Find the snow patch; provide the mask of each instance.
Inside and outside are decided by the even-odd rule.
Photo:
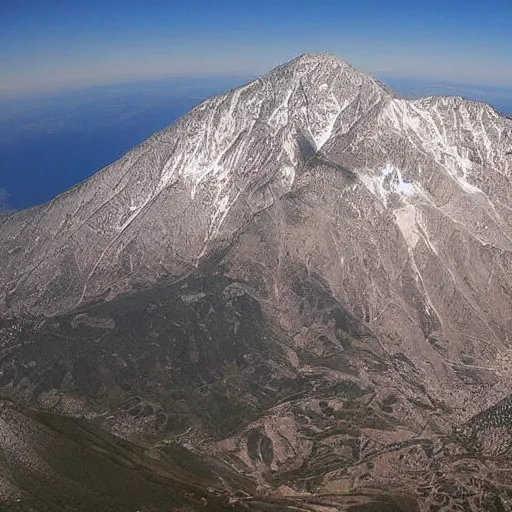
[[[361,176],[361,180],[368,190],[373,194],[380,198],[386,206],[391,195],[397,195],[403,202],[407,198],[413,196],[415,192],[415,187],[412,182],[403,178],[402,171],[390,163],[388,163],[379,170],[378,176],[371,176],[364,174]]]
[[[412,196],[414,193],[414,186],[412,182],[408,182],[400,180],[396,186],[395,187],[395,191],[400,194],[404,196]]]
[[[295,178],[295,168],[291,166],[284,166],[281,171],[283,184],[287,190],[290,190],[294,182]]]
[[[205,241],[206,243],[210,237],[218,234],[221,226],[229,211],[232,204],[230,197],[229,192],[222,196],[221,195],[223,190],[219,190],[216,197],[214,201],[214,205],[215,209],[211,217],[209,233],[207,233]]]
[[[410,181],[404,180],[402,176],[402,171],[391,164],[387,163],[380,171],[380,176],[379,185],[381,194],[386,197],[391,193],[395,193],[402,197],[411,197],[414,193],[414,184]]]
[[[297,136],[291,132],[289,132],[286,137],[283,143],[283,148],[290,161],[296,167],[299,163],[297,156],[297,150],[296,152],[297,145],[296,138]]]
[[[293,93],[294,93],[294,89],[290,88],[282,101],[273,112],[268,119],[267,123],[274,131],[275,135],[279,129],[286,126],[289,121],[289,103]]]
[[[345,105],[341,106],[334,94],[330,94],[317,103],[314,110],[309,112],[310,122],[309,129],[315,143],[317,151],[322,148],[322,147],[332,135],[336,121],[345,107]]]

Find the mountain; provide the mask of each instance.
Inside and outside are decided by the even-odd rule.
[[[214,475],[193,484],[194,491],[177,489],[183,510],[197,510],[199,498],[212,507],[223,506],[315,510],[505,510],[512,506],[509,478],[512,469],[510,420],[512,273],[512,121],[485,104],[445,96],[403,100],[369,76],[330,55],[306,54],[235,90],[208,100],[86,181],[48,203],[0,219],[0,313],[0,390],[16,413],[2,416],[2,431],[14,431],[31,446],[31,431],[57,424],[60,434],[51,436],[41,464],[39,453],[2,465],[6,500],[21,499],[21,510],[54,510],[35,490],[28,490],[26,473],[50,482],[48,466],[61,472],[50,447],[65,446],[71,435],[77,474],[91,474],[90,461],[75,445],[96,447],[108,439],[108,464],[125,465],[127,449],[141,454],[125,483],[140,479],[168,490],[160,473],[183,475],[176,467],[193,457]],[[112,490],[104,510],[164,510],[158,500],[120,505]],[[73,482],[82,490],[83,504],[70,504],[68,510],[97,510],[97,486]],[[185,452],[169,462],[164,448],[169,445]],[[54,491],[69,493],[73,485],[68,480]],[[27,492],[38,496],[38,506],[26,502]],[[113,468],[97,466],[107,480]]]

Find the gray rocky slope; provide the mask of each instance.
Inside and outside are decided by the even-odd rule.
[[[197,454],[209,454],[256,484],[255,494],[299,502],[306,508],[330,507],[334,510],[369,501],[394,499],[396,510],[503,510],[510,505],[510,410],[512,312],[512,121],[487,105],[454,98],[401,99],[373,79],[332,56],[306,54],[229,93],[208,100],[83,183],[46,204],[6,217],[0,226],[1,387],[10,399],[73,416],[83,416],[100,428],[152,449],[173,439]]]

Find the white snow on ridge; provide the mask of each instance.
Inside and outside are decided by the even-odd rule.
[[[320,102],[316,111],[312,117],[310,132],[312,134],[317,150],[321,149],[322,147],[331,136],[337,120],[344,107],[339,102],[332,92]]]
[[[249,183],[273,183],[280,194],[290,189],[302,160],[298,137],[303,135],[316,150],[321,149],[337,130],[342,118],[347,127],[351,126],[372,106],[361,100],[361,88],[364,80],[357,72],[332,56],[306,55],[297,60],[290,68],[272,73],[246,85],[206,101],[179,122],[174,130],[163,132],[155,139],[166,153],[165,163],[159,163],[160,175],[156,185],[135,209],[130,209],[130,221],[134,220],[164,189],[183,182],[193,201],[199,201],[208,208],[209,221],[208,236],[215,236],[234,203]],[[395,185],[398,195],[407,196],[413,193],[413,186],[401,179],[401,173]],[[371,93],[379,100],[384,92],[372,86]]]
[[[414,194],[414,186],[412,182],[403,180],[401,171],[399,169],[388,163],[381,169],[380,173],[382,180],[381,185],[384,189],[386,181],[390,176],[390,184],[389,186],[390,190],[401,195],[406,196],[410,196]]]
[[[437,163],[442,166],[466,193],[473,194],[482,192],[479,188],[470,183],[469,179],[476,166],[469,158],[467,147],[456,137],[460,134],[454,129],[447,132],[446,125],[449,121],[444,117],[446,113],[434,102],[425,106],[426,99],[410,101],[401,99],[393,99],[381,113],[381,121],[386,125],[390,124],[398,131],[405,133],[409,142],[421,152],[430,154]],[[481,160],[490,159],[495,159],[490,150],[492,144],[484,127],[471,124],[469,114],[464,106],[459,106],[461,122],[465,131],[474,137],[473,145],[479,151],[480,146],[486,149],[487,155],[480,154]],[[457,125],[457,116],[452,108],[455,119],[454,124]],[[438,101],[443,102],[443,97]]]
[[[415,192],[415,187],[412,181],[409,181],[403,178],[402,171],[390,163],[386,163],[378,172],[378,175],[361,174],[361,180],[368,190],[373,194],[381,199],[386,207],[390,196],[395,195],[401,200],[404,201],[409,197],[413,196]]]
[[[395,191],[401,195],[406,196],[412,196],[414,193],[414,186],[412,182],[408,182],[400,180],[398,183],[395,187]]]

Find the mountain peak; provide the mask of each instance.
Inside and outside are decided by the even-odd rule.
[[[375,79],[330,54],[306,53],[274,69],[264,76],[226,93],[207,100],[171,126],[158,133],[83,183],[45,205],[12,216],[1,225],[2,244],[0,256],[7,265],[0,273],[0,297],[6,308],[25,308],[29,296],[35,311],[44,312],[73,308],[101,296],[112,297],[131,288],[134,281],[149,285],[166,276],[177,278],[199,265],[220,241],[230,238],[250,216],[270,206],[291,190],[312,156],[320,153],[364,179],[371,191],[380,190],[380,169],[402,166],[404,180],[412,179],[413,169],[404,170],[397,149],[402,143],[388,141],[391,136],[411,141],[410,153],[431,155],[426,165],[442,165],[450,154],[448,171],[469,189],[472,177],[467,175],[468,169],[479,169],[469,159],[473,152],[456,146],[462,144],[458,122],[451,122],[451,106],[430,112],[435,106],[398,99]],[[508,162],[499,122],[490,117],[485,126],[497,127],[499,133],[491,134],[479,129],[478,146],[492,143],[497,152],[478,149],[477,159]],[[470,109],[462,109],[473,119],[475,127],[479,122]]]
[[[270,75],[283,69],[304,70],[319,70],[335,72],[350,72],[355,74],[368,76],[334,54],[328,53],[304,53],[285,63],[284,63],[267,73]]]
[[[349,65],[341,59],[336,55],[331,53],[313,52],[306,52],[301,54],[290,62],[298,61],[303,62],[326,63],[341,65]]]
[[[371,75],[359,70],[337,56],[330,53],[303,53],[292,60],[277,67],[269,72],[266,76],[278,75],[284,73],[292,73],[297,77],[304,82],[313,82],[313,85],[321,80],[325,83],[337,83],[342,87],[338,87],[338,94],[344,95],[346,87],[352,85],[360,86],[364,83],[371,89],[377,89],[379,93],[390,98],[397,96],[394,92]]]

